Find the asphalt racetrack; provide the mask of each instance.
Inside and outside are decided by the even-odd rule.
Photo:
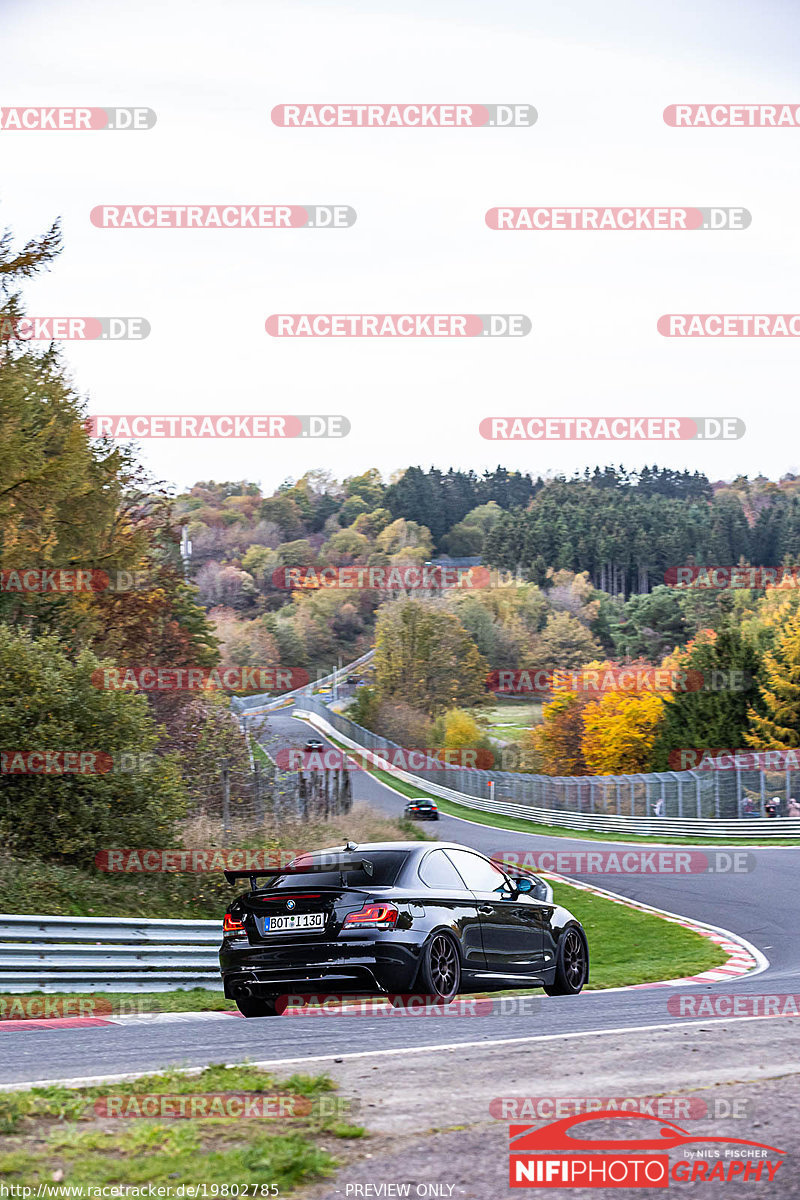
[[[212,1062],[285,1064],[284,1071],[325,1071],[366,1107],[363,1121],[378,1140],[360,1166],[352,1164],[341,1180],[450,1180],[453,1195],[487,1200],[508,1193],[507,1127],[488,1116],[490,1099],[504,1095],[615,1096],[691,1092],[730,1103],[739,1096],[749,1116],[725,1125],[727,1135],[764,1140],[787,1151],[780,1186],[738,1182],[727,1184],[723,1194],[800,1196],[797,1036],[800,1028],[791,1018],[718,1016],[680,1017],[667,1007],[675,995],[800,995],[800,947],[797,898],[800,848],[752,849],[747,872],[711,874],[574,876],[630,898],[730,931],[747,941],[763,955],[762,969],[739,980],[689,986],[621,989],[560,998],[533,993],[525,1011],[464,1018],[394,1019],[373,1016],[248,1020],[228,1016],[132,1018],[128,1024],[66,1029],[27,1029],[3,1034],[0,1084],[119,1078],[174,1064],[195,1068]],[[430,835],[483,850],[610,850],[612,844],[513,833],[443,815],[424,827]],[[353,775],[354,798],[398,816],[406,800],[364,771]],[[301,745],[310,728],[284,711],[269,718],[269,745]],[[306,1194],[316,1198],[358,1195],[342,1182],[319,1185]],[[721,1133],[720,1121],[695,1127]],[[527,1189],[528,1194],[551,1195],[551,1190]]]

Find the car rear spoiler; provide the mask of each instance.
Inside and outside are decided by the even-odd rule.
[[[334,856],[325,861],[319,862],[311,862],[307,865],[294,867],[232,870],[225,869],[223,873],[227,882],[233,885],[237,880],[246,878],[250,880],[252,890],[257,890],[257,878],[268,877],[303,875],[339,870],[343,883],[346,870],[363,870],[368,876],[372,876],[374,869],[372,861],[364,859],[341,856]]]

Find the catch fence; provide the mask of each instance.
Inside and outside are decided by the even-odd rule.
[[[672,771],[632,775],[555,777],[517,772],[460,767],[441,769],[415,769],[412,776],[427,783],[432,794],[451,794],[468,806],[574,828],[599,829],[604,827],[651,835],[750,836],[754,833],[800,837],[800,821],[788,816],[788,801],[795,795],[800,799],[800,771],[745,769]],[[403,748],[332,711],[316,697],[304,697],[297,707],[319,717],[354,744],[375,752],[394,752],[402,759]],[[778,800],[776,818],[770,817],[766,805]]]

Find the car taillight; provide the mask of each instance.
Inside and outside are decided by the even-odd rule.
[[[360,928],[377,929],[390,929],[395,927],[399,915],[396,906],[389,904],[366,905],[359,911],[348,914],[343,923],[343,928],[348,929]]]
[[[230,913],[226,913],[223,920],[223,934],[230,936],[246,936],[246,930],[243,923],[232,918]]]

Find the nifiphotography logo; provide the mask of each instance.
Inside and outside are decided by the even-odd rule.
[[[510,1124],[510,1187],[570,1188],[613,1187],[646,1188],[667,1188],[671,1182],[733,1182],[772,1183],[783,1163],[784,1151],[763,1143],[725,1136],[695,1135],[671,1122],[644,1114],[608,1110],[569,1117],[538,1128],[528,1125]],[[642,1133],[641,1137],[629,1136],[616,1139],[587,1138],[571,1132],[574,1127],[601,1120],[635,1122]],[[685,1148],[685,1156],[672,1162],[666,1151]]]

